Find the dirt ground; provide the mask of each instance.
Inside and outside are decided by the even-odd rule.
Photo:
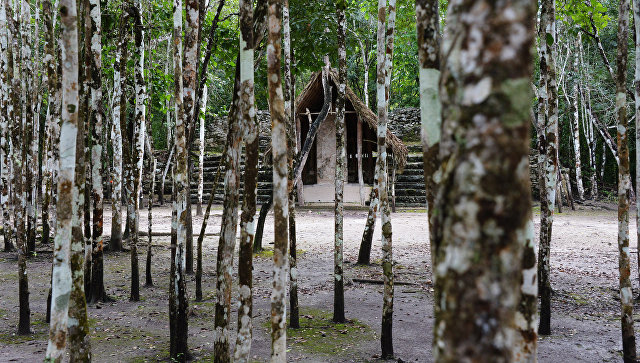
[[[622,362],[617,299],[617,216],[614,205],[583,206],[557,215],[554,224],[551,260],[553,294],[552,315],[552,335],[539,339],[539,361],[544,362]],[[376,231],[370,268],[354,266],[367,211],[355,210],[345,212],[345,302],[348,324],[336,325],[330,322],[332,312],[333,230],[333,212],[303,209],[297,211],[299,286],[302,330],[289,330],[288,361],[323,362],[358,362],[377,361],[380,350],[379,336],[382,305],[382,285],[353,282],[354,278],[381,280],[381,255],[379,222]],[[112,303],[89,305],[93,357],[95,362],[136,362],[168,360],[168,309],[169,237],[153,237],[153,274],[155,287],[141,287],[141,302],[129,302],[130,257],[128,253],[108,253],[105,257],[105,283],[108,294],[116,300]],[[433,321],[430,260],[425,211],[407,210],[392,214],[394,254],[396,281],[409,283],[395,287],[394,350],[397,357],[406,362],[430,362]],[[48,246],[38,246],[38,255],[29,260],[28,267],[33,335],[17,336],[18,303],[17,262],[15,253],[0,253],[0,362],[37,362],[44,358],[48,328],[44,321],[50,274],[51,253],[46,251]],[[189,345],[195,360],[211,361],[213,352],[213,322],[216,250],[218,237],[210,236],[204,241],[204,302],[190,300]],[[256,256],[254,263],[254,333],[252,356],[258,362],[268,361],[270,349],[268,318],[270,310],[271,255],[268,251]],[[153,230],[168,232],[170,228],[170,208],[157,206],[154,210]],[[265,226],[264,245],[271,249],[273,238],[273,219],[270,215]],[[213,233],[219,232],[221,210],[217,208],[207,231]],[[143,282],[146,246],[139,246],[140,273]],[[188,290],[191,297],[195,295],[195,275],[189,275]],[[147,231],[146,210],[141,212],[140,231]],[[636,252],[635,223],[631,222],[632,252]],[[105,212],[105,233],[110,231],[110,210]],[[194,216],[194,231],[199,231],[202,218]],[[637,265],[633,257],[632,276],[637,276]],[[535,213],[536,229],[539,228],[539,213]],[[232,312],[234,332],[237,312]]]

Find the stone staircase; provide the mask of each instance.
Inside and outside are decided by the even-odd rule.
[[[403,173],[396,175],[395,194],[397,207],[416,208],[423,208],[426,204],[426,197],[423,171],[422,150],[420,144],[416,145],[408,145],[409,153],[407,164]],[[266,137],[260,137],[260,152],[257,199],[259,204],[266,202],[271,195],[272,187],[272,170],[270,165],[265,165],[262,156],[269,146],[270,138]],[[211,154],[204,157],[204,181],[203,204],[207,203],[211,193],[216,172],[222,156],[221,154]],[[196,156],[193,163],[194,169],[190,185],[192,203],[197,203],[198,180],[197,167],[198,161]],[[214,204],[222,204],[224,195],[224,171],[223,169],[215,193]],[[165,203],[171,201],[171,193],[170,172],[165,183]],[[241,199],[244,191],[243,186],[244,160],[241,158],[240,173],[240,186],[239,191]],[[156,173],[156,188],[161,188],[159,179],[164,167],[164,163],[158,163],[158,169]],[[148,190],[148,183],[145,183],[145,190]]]

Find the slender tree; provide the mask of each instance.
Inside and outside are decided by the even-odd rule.
[[[137,246],[139,242],[139,204],[142,187],[142,174],[144,154],[144,148],[146,129],[145,115],[146,111],[145,103],[146,97],[146,85],[144,75],[144,30],[142,20],[142,8],[140,0],[134,0],[133,14],[135,34],[135,53],[137,57],[135,64],[135,106],[134,137],[132,141],[133,179],[133,191],[130,196],[130,203],[133,204],[134,211],[129,215],[129,219],[131,240],[131,266],[132,270],[131,281],[131,290],[130,301],[139,301],[139,274]]]
[[[294,186],[294,162],[297,151],[295,114],[293,108],[294,99],[292,70],[290,13],[289,0],[284,0],[283,3],[282,25],[283,23],[282,36],[282,40],[284,60],[284,105],[287,118],[286,128],[287,136],[287,156],[288,170],[289,210],[289,278],[290,282],[289,293],[289,307],[290,311],[289,318],[289,327],[294,328],[299,328],[298,280],[297,281],[298,272],[297,268],[296,243],[295,200],[296,195]]]
[[[626,86],[628,54],[628,40],[629,12],[630,0],[620,0],[619,5],[616,86],[617,141],[619,161],[618,178],[618,216],[619,280],[621,311],[621,320],[624,363],[636,361],[636,346],[633,322],[633,298],[630,275],[629,228],[629,209],[632,185],[631,180],[629,162],[628,131],[629,125],[627,113],[627,104],[626,100],[627,92]],[[637,11],[638,6],[634,6],[634,17]]]
[[[198,144],[199,148],[198,173],[198,199],[196,215],[201,217],[202,213],[202,206],[204,190],[204,165],[205,143],[205,129],[206,109],[208,89],[205,85],[203,93],[204,101],[201,108],[199,112],[199,140]]]
[[[46,123],[48,132],[47,140],[47,146],[43,151],[46,155],[46,166],[43,171],[43,181],[45,189],[42,208],[42,229],[43,243],[48,243],[51,227],[55,225],[55,217],[56,195],[54,191],[58,165],[58,154],[60,110],[60,92],[57,61],[55,32],[53,18],[54,11],[51,0],[43,0],[43,11],[45,27],[45,48],[46,74],[48,93],[48,110]]]
[[[153,216],[152,212],[153,206],[153,197],[155,189],[155,179],[157,164],[157,160],[152,154],[149,160],[150,168],[149,182],[148,203],[148,234],[147,253],[145,275],[145,287],[153,286],[152,271],[151,273],[152,265],[152,236]]]
[[[253,242],[255,234],[255,224],[258,166],[259,150],[259,140],[258,136],[259,124],[255,116],[254,93],[254,63],[253,48],[254,42],[253,25],[252,2],[247,0],[240,0],[239,5],[240,29],[240,93],[241,91],[239,110],[242,126],[244,130],[243,136],[245,148],[244,194],[243,199],[242,213],[240,219],[240,242],[238,276],[239,280],[238,287],[240,307],[238,309],[238,329],[234,357],[236,362],[248,362],[251,347],[252,335],[252,312],[253,308],[252,297],[252,278]]]
[[[173,7],[173,58],[174,80],[174,101],[177,115],[175,133],[176,157],[174,183],[174,188],[176,195],[174,210],[176,215],[176,236],[174,258],[174,265],[170,289],[174,291],[169,295],[174,298],[169,302],[172,309],[174,341],[171,345],[171,358],[184,362],[188,359],[188,352],[187,342],[188,334],[188,302],[186,294],[186,260],[185,249],[187,238],[187,200],[189,193],[187,166],[188,151],[186,141],[186,126],[184,120],[182,58],[182,0],[174,0]]]
[[[556,33],[555,20],[555,0],[542,0],[541,5],[539,37],[546,40],[539,43],[540,71],[540,78],[541,82],[539,100],[540,105],[539,118],[541,132],[538,136],[538,145],[540,158],[541,198],[541,219],[538,269],[540,304],[540,323],[538,331],[542,335],[549,335],[551,331],[551,300],[550,269],[550,248],[552,227],[556,196],[556,189],[558,169],[557,153],[558,113],[558,104],[555,62],[554,58]]]
[[[489,1],[458,0],[450,3],[443,43],[442,77],[440,92],[442,99],[443,121],[440,151],[443,158],[442,180],[439,184],[435,203],[438,213],[434,215],[432,226],[435,230],[434,301],[435,318],[433,347],[435,361],[470,361],[505,362],[514,360],[515,319],[522,283],[522,255],[527,236],[531,237],[531,211],[528,163],[530,114],[524,111],[531,106],[532,47],[534,43],[535,1],[525,0],[498,3]],[[482,16],[475,16],[474,9],[483,9]],[[516,40],[511,36],[516,33],[521,34]]]
[[[288,259],[287,255],[288,233],[287,147],[286,142],[286,116],[283,97],[281,73],[281,42],[282,0],[268,0],[268,45],[267,50],[268,72],[269,105],[272,124],[272,133],[271,142],[273,161],[273,194],[274,216],[274,256],[273,287],[271,297],[271,362],[286,362],[286,288]]]
[[[395,0],[389,0],[388,7],[388,20],[386,16],[387,0],[379,0],[378,4],[377,57],[377,108],[378,112],[377,145],[378,152],[377,165],[378,169],[377,180],[377,194],[380,200],[382,233],[382,250],[383,254],[382,263],[384,279],[383,308],[382,317],[381,346],[383,358],[393,358],[393,341],[392,334],[394,282],[392,262],[392,228],[391,224],[387,182],[388,182],[387,149],[386,143],[391,75],[396,12],[395,5]]]
[[[46,358],[51,361],[59,362],[63,358],[66,341],[69,299],[71,291],[71,272],[69,262],[71,235],[71,226],[74,201],[77,197],[73,192],[73,187],[75,178],[76,142],[79,103],[78,90],[78,28],[76,4],[75,0],[61,0],[59,7],[62,31],[61,36],[62,60],[62,104],[60,144],[60,171],[58,183],[58,196],[57,233],[54,242],[51,320]]]
[[[123,57],[123,49],[125,45],[126,34],[125,28],[128,18],[128,13],[123,11],[119,21],[118,36],[113,68],[114,78],[114,101],[112,113],[113,117],[113,121],[111,127],[111,140],[113,151],[113,165],[111,198],[112,204],[112,212],[111,235],[109,244],[112,251],[122,251],[122,201],[123,169],[123,138],[121,126],[121,121],[122,109],[126,109],[126,103],[124,93],[124,80],[121,74],[126,73],[126,61]]]
[[[435,194],[437,185],[433,177],[439,166],[438,155],[442,121],[441,114],[441,107],[438,88],[440,76],[440,61],[439,2],[435,0],[416,0],[417,29],[419,50],[420,78],[421,134],[423,152],[424,174],[425,180],[429,225],[433,216]],[[434,247],[433,228],[429,227],[429,236],[432,259],[434,256]]]
[[[195,116],[199,114],[199,109],[195,104],[197,84],[198,45],[200,22],[200,0],[185,0],[186,14],[186,24],[184,40],[183,82],[184,86],[184,121],[186,125],[187,146],[189,147],[192,136],[192,130],[195,124]],[[188,232],[186,248],[186,269],[187,273],[193,273],[193,240],[191,230],[191,204],[189,195],[187,202],[187,221],[189,230]],[[188,164],[190,174],[191,162],[189,157]],[[190,177],[187,184],[189,188]]]
[[[580,144],[579,110],[578,106],[579,102],[578,81],[577,77],[574,77],[572,91],[571,113],[572,115],[571,124],[573,140],[573,147],[575,163],[576,183],[579,201],[584,199],[584,189],[582,177],[581,149]],[[574,52],[573,57],[572,69],[574,73],[578,73],[579,56],[579,52]],[[581,33],[578,33],[576,40],[576,49],[579,49],[578,42],[581,42]]]
[[[635,71],[633,87],[634,87],[635,115],[636,135],[636,145],[640,145],[638,143],[640,139],[640,130],[637,129],[640,124],[640,115],[637,110],[640,110],[640,52],[636,52],[635,57]],[[640,2],[639,0],[633,0],[632,6],[634,23],[634,36],[636,49],[640,49]],[[638,223],[640,220],[640,202],[640,198],[636,198],[636,224],[638,227]],[[640,179],[640,175],[638,174],[640,170],[640,166],[636,164],[636,186]],[[637,251],[637,260],[640,261],[640,251]],[[636,149],[636,159],[640,154],[640,150]],[[637,228],[637,236],[640,236],[640,228]]]
[[[25,111],[23,105],[24,95],[23,91],[24,83],[20,79],[21,66],[17,61],[14,68],[13,59],[9,59],[9,73],[14,79],[12,97],[12,104],[15,117],[8,116],[13,119],[13,137],[12,144],[14,149],[13,168],[14,176],[13,181],[15,198],[14,211],[14,225],[18,255],[18,277],[19,313],[18,334],[30,334],[30,317],[29,290],[27,270],[27,232],[25,220],[26,215],[27,201],[26,164],[27,149],[28,145],[25,136],[26,127],[23,115]],[[16,22],[9,32],[10,40],[13,44],[12,52],[18,61],[20,53],[18,28],[20,30],[20,15],[16,14]],[[6,10],[10,10],[10,5],[5,2]]]
[[[85,37],[90,38],[91,45],[89,49],[85,49],[86,57],[90,66],[85,72],[91,95],[91,108],[89,114],[91,137],[91,198],[93,203],[92,244],[92,265],[92,281],[97,283],[92,285],[92,289],[99,293],[102,300],[107,296],[100,290],[104,290],[104,277],[103,251],[104,247],[103,232],[103,181],[102,176],[103,172],[102,165],[102,133],[104,116],[102,86],[102,33],[100,0],[91,0],[86,2],[85,31]],[[89,204],[89,199],[83,202]]]
[[[335,120],[336,134],[336,158],[335,181],[335,206],[334,229],[335,233],[334,244],[334,300],[333,321],[339,323],[345,322],[344,301],[343,245],[343,227],[343,214],[344,208],[343,204],[346,160],[345,129],[345,100],[347,68],[346,59],[346,15],[345,17],[346,4],[346,0],[338,0],[336,6],[338,27],[337,34],[338,56],[339,60],[338,67],[338,79],[336,105],[336,116]]]
[[[1,110],[0,115],[0,165],[1,171],[0,180],[1,188],[0,203],[2,207],[4,250],[6,252],[13,250],[13,244],[11,240],[12,234],[12,230],[10,216],[9,193],[10,181],[10,165],[9,128],[10,116],[13,112],[8,110],[12,106],[10,98],[9,69],[9,53],[7,14],[5,8],[6,5],[4,0],[0,0],[0,107]]]
[[[35,76],[32,61],[32,56],[31,7],[28,1],[22,1],[20,14],[21,60],[20,64],[22,85],[21,89],[22,95],[21,110],[22,122],[24,126],[23,135],[24,162],[23,185],[25,197],[26,245],[27,253],[31,254],[35,252],[36,225],[35,204],[33,199],[32,186],[34,185],[33,174],[33,168],[34,162],[32,150],[33,144],[34,118],[35,116],[32,108],[33,100],[31,96]]]

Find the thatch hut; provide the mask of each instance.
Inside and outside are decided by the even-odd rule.
[[[362,193],[367,199],[375,177],[374,173],[377,154],[377,117],[358,97],[347,84],[345,112],[347,160],[347,177],[344,193],[344,200],[348,203],[360,203],[361,185],[363,189]],[[334,198],[335,160],[336,141],[335,122],[335,104],[338,79],[338,73],[333,69],[329,74],[329,84],[333,89],[332,105],[327,119],[320,125],[313,145],[302,173],[303,191],[297,195],[305,201],[314,203],[332,202]],[[322,72],[315,72],[302,92],[296,100],[296,124],[300,145],[304,143],[310,124],[318,115],[324,103],[324,96],[322,82]],[[387,152],[392,156],[389,171],[393,175],[395,170],[402,171],[407,162],[408,148],[389,130],[387,136]]]

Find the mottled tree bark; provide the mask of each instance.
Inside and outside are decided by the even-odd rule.
[[[630,173],[629,160],[628,132],[629,127],[626,98],[627,94],[626,86],[628,54],[628,40],[629,12],[630,0],[619,0],[619,6],[616,87],[617,140],[619,162],[618,175],[618,236],[619,258],[619,282],[621,309],[621,320],[623,351],[624,362],[636,362],[636,345],[634,331],[633,298],[630,275],[629,228],[629,210],[632,186]],[[638,6],[634,6],[634,19],[637,11]],[[637,66],[635,71],[639,72]]]
[[[122,116],[126,117],[126,111],[125,80],[122,76],[126,74],[126,58],[123,57],[123,50],[126,46],[126,27],[128,16],[125,11],[121,14],[118,32],[118,38],[113,68],[114,70],[114,89],[113,120],[111,128],[111,139],[113,151],[113,155],[112,192],[111,196],[112,204],[112,214],[111,233],[109,246],[112,251],[122,251],[122,197],[123,175],[123,138],[121,126]]]
[[[204,189],[204,165],[205,143],[205,124],[206,114],[207,96],[207,92],[208,88],[205,86],[203,93],[204,103],[203,101],[202,107],[199,114],[199,140],[198,144],[199,148],[198,176],[198,201],[196,215],[199,216],[203,215],[202,208]]]
[[[60,171],[58,183],[58,197],[57,232],[54,243],[51,320],[46,358],[51,361],[58,362],[62,360],[65,352],[67,329],[69,299],[72,279],[69,261],[72,221],[74,201],[77,197],[74,193],[75,168],[76,156],[76,142],[79,100],[78,93],[78,30],[76,0],[60,0],[60,12],[62,33],[61,38],[62,55],[62,104],[60,144]]]
[[[59,133],[60,127],[60,91],[58,73],[58,64],[56,56],[56,40],[54,32],[53,16],[54,12],[52,4],[50,0],[45,0],[43,3],[43,11],[45,27],[45,48],[46,74],[48,94],[48,111],[46,125],[48,131],[47,140],[47,146],[43,151],[46,155],[46,166],[43,171],[43,182],[45,190],[42,209],[42,229],[43,243],[49,243],[50,230],[55,221],[56,194],[54,190],[57,178]]]
[[[155,179],[157,164],[157,160],[152,153],[149,163],[151,166],[149,180],[148,207],[148,236],[147,255],[146,259],[145,280],[145,286],[149,287],[153,286],[152,271],[151,273],[152,265],[152,236],[153,216],[152,212],[153,206],[153,197],[155,190]]]
[[[636,145],[640,145],[640,131],[638,127],[640,124],[640,113],[637,112],[640,110],[640,52],[636,52],[635,57],[635,70],[633,86],[634,90],[635,111],[636,141]],[[636,49],[640,49],[640,0],[633,0],[632,7],[634,23],[634,36]],[[636,198],[636,224],[638,227],[638,223],[640,220],[640,198]],[[640,165],[636,164],[636,187],[640,179]],[[636,161],[640,154],[640,150],[636,147]],[[637,257],[637,261],[640,261],[640,250],[636,251]],[[636,229],[637,236],[640,236],[640,228]],[[638,272],[640,276],[640,268]]]
[[[215,348],[216,361],[223,362],[230,360],[229,339],[229,324],[231,309],[231,296],[233,265],[233,253],[235,249],[235,244],[238,220],[239,182],[240,153],[242,138],[242,130],[240,110],[240,97],[234,97],[234,105],[231,109],[228,117],[230,125],[227,137],[227,152],[223,155],[225,166],[224,191],[224,206],[221,224],[221,228],[217,254],[216,275]],[[236,85],[234,89],[241,90],[240,86]]]
[[[22,83],[21,112],[23,127],[23,149],[25,149],[23,161],[25,164],[23,176],[23,184],[25,200],[26,238],[26,244],[27,254],[33,254],[35,251],[36,222],[32,188],[34,184],[34,179],[33,166],[34,162],[32,150],[33,145],[34,115],[32,107],[33,102],[31,95],[34,79],[31,58],[32,57],[31,18],[31,8],[29,2],[22,0],[20,10],[21,64],[21,74],[20,78]]]
[[[435,205],[438,212],[432,219],[435,236],[434,278],[435,284],[434,308],[435,314],[433,349],[435,361],[446,362],[468,361],[489,362],[514,362],[516,315],[523,285],[523,248],[531,236],[531,199],[528,167],[530,108],[532,100],[531,84],[536,3],[529,0],[502,2],[457,0],[450,3],[443,43],[443,55],[441,88],[443,123],[440,147],[442,179],[438,186]]]
[[[281,34],[282,0],[268,0],[268,45],[267,50],[268,72],[269,105],[272,124],[272,135],[271,142],[273,161],[273,193],[274,215],[274,254],[273,287],[271,297],[271,362],[286,362],[286,289],[288,260],[287,256],[288,232],[288,200],[287,167],[286,120],[282,87],[281,70]]]
[[[541,4],[540,27],[539,33],[540,39],[548,40],[539,43],[540,69],[541,84],[539,101],[541,105],[539,120],[542,123],[539,128],[544,131],[538,136],[538,145],[541,161],[540,165],[541,191],[540,195],[541,203],[541,215],[540,238],[538,268],[540,304],[540,317],[539,334],[548,336],[551,332],[551,303],[550,266],[550,249],[553,217],[555,206],[558,169],[557,151],[558,143],[557,139],[558,127],[558,105],[555,60],[555,41],[556,37],[555,14],[555,0],[543,0]]]
[[[288,183],[289,197],[289,264],[290,268],[289,273],[289,306],[290,312],[289,323],[289,327],[295,328],[299,328],[299,314],[297,272],[296,247],[295,199],[296,193],[293,187],[295,175],[294,162],[297,151],[296,129],[294,108],[294,104],[295,95],[293,91],[293,87],[291,47],[290,9],[288,0],[284,0],[282,11],[283,32],[282,34],[284,62],[284,106],[287,117],[286,122],[287,144]]]
[[[423,151],[424,175],[426,190],[429,226],[433,215],[437,184],[433,177],[440,165],[438,154],[442,123],[440,97],[439,97],[440,63],[439,2],[435,0],[416,0],[416,6],[417,28],[420,71],[420,95],[421,117],[421,136]],[[429,236],[432,260],[435,255],[433,228],[429,227]]]
[[[236,362],[249,362],[252,337],[252,312],[253,308],[252,297],[252,276],[253,242],[255,234],[255,224],[259,147],[259,140],[258,136],[259,124],[255,116],[254,93],[253,18],[251,1],[241,0],[239,4],[240,22],[240,88],[239,117],[242,128],[245,147],[245,158],[244,191],[242,213],[240,219],[240,239],[238,277],[238,298],[240,305],[238,309],[238,329],[234,357]]]
[[[190,144],[192,129],[195,124],[195,115],[198,115],[198,109],[195,105],[196,91],[197,85],[196,81],[198,58],[198,36],[200,24],[200,0],[185,0],[186,14],[186,23],[184,41],[183,76],[184,112],[184,121],[186,128],[187,144],[187,148],[190,149]],[[186,269],[187,273],[193,273],[193,240],[190,231],[187,231],[186,258]],[[191,225],[191,211],[190,192],[187,201],[187,224]],[[190,177],[187,180],[187,186],[190,190]],[[191,168],[191,162],[189,157],[188,163]],[[191,229],[188,225],[189,230]]]
[[[135,42],[135,53],[137,58],[135,64],[135,106],[134,137],[132,141],[133,189],[131,194],[129,203],[133,205],[133,212],[129,216],[131,243],[131,284],[130,301],[139,301],[139,270],[137,246],[139,242],[139,222],[140,216],[139,205],[142,188],[142,174],[144,154],[144,146],[146,130],[146,110],[145,101],[147,96],[146,91],[146,85],[144,75],[144,31],[142,21],[142,8],[140,0],[134,0],[134,7],[132,8],[134,20]]]
[[[9,72],[9,56],[11,56],[8,39],[8,34],[7,13],[5,9],[6,4],[4,0],[0,0],[0,107],[1,110],[0,115],[0,168],[2,169],[0,177],[0,203],[2,208],[4,251],[8,252],[13,250],[12,235],[12,229],[10,215],[9,193],[10,183],[10,145],[9,122],[13,120],[13,107],[10,98],[11,87],[9,83],[9,77],[14,77]]]
[[[103,106],[102,83],[102,59],[101,13],[99,0],[90,0],[86,2],[85,30],[85,36],[90,38],[90,48],[85,50],[87,59],[90,66],[85,72],[91,95],[91,109],[89,113],[91,128],[91,194],[93,205],[92,244],[93,256],[92,281],[98,283],[92,284],[93,298],[99,297],[103,300],[107,297],[104,292],[103,237],[103,200],[102,159],[102,133],[104,113]],[[85,200],[84,203],[91,204],[90,200]]]
[[[393,316],[394,280],[392,262],[392,231],[387,183],[388,183],[387,148],[386,143],[392,62],[396,12],[395,5],[395,0],[389,0],[387,10],[386,8],[387,0],[378,0],[378,24],[377,41],[378,45],[377,62],[377,109],[378,113],[377,144],[378,155],[377,162],[378,169],[377,180],[378,195],[380,203],[382,236],[381,240],[383,256],[382,263],[384,283],[381,337],[382,358],[393,358],[393,349],[392,326]],[[385,17],[388,9],[388,19]]]
[[[174,337],[171,358],[176,359],[181,362],[185,362],[188,357],[187,339],[188,335],[188,304],[186,288],[186,259],[185,250],[187,239],[187,200],[189,196],[189,186],[187,166],[188,150],[186,140],[186,127],[185,123],[183,99],[184,94],[183,87],[182,60],[182,0],[174,0],[173,7],[173,57],[174,79],[174,100],[177,112],[175,133],[176,155],[174,186],[176,197],[175,205],[176,221],[175,265],[171,288],[173,290],[172,294]]]
[[[573,141],[573,147],[575,163],[576,183],[579,201],[584,199],[584,189],[582,177],[582,167],[581,158],[579,124],[579,114],[578,103],[579,99],[578,84],[577,76],[573,81],[572,93],[573,97],[571,105],[572,121],[571,121]],[[578,64],[579,56],[578,52],[575,52],[573,62],[573,71],[578,73]],[[576,48],[579,48],[578,43],[581,42],[580,32],[576,38]]]
[[[340,0],[336,2],[336,7],[338,27],[337,32],[338,60],[338,79],[336,105],[336,116],[335,120],[336,134],[336,151],[334,217],[334,230],[335,234],[334,243],[334,292],[333,321],[339,323],[345,323],[344,292],[343,249],[344,229],[343,220],[344,204],[343,206],[346,161],[345,128],[346,78],[347,74],[346,49],[346,20],[345,11],[347,6],[345,0]]]

